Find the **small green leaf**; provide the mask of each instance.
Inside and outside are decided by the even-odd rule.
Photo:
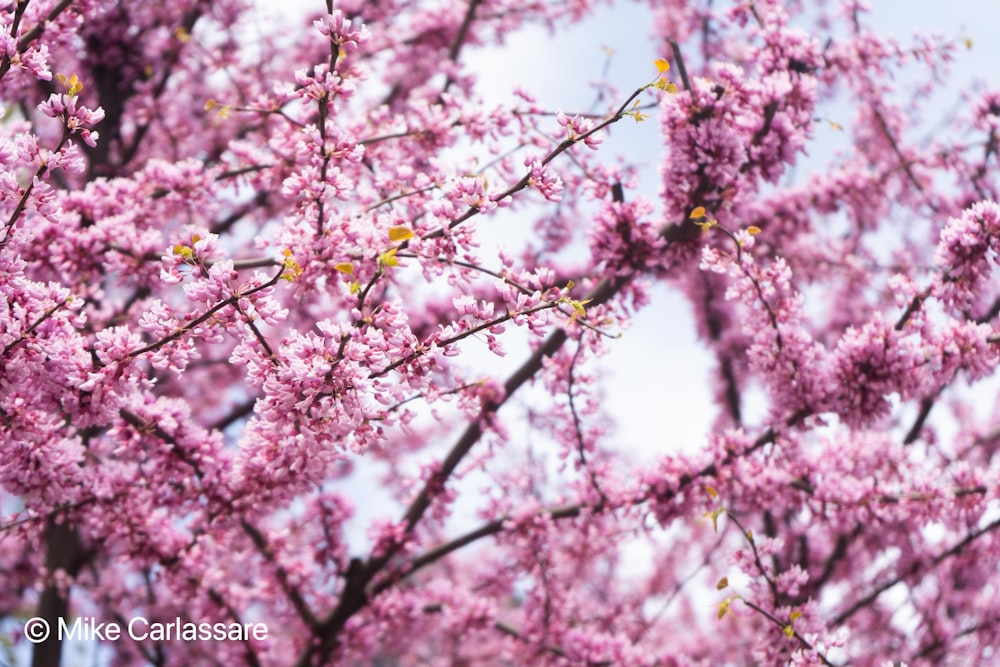
[[[725,512],[725,508],[719,508],[711,512],[707,512],[703,514],[703,517],[710,518],[712,519],[713,527],[714,532],[718,533],[718,517]]]

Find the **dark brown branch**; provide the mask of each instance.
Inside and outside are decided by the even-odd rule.
[[[924,188],[917,178],[913,170],[913,166],[912,161],[906,159],[881,110],[876,107],[874,110],[874,114],[893,151],[898,158],[909,180],[919,192],[924,193]]]
[[[250,538],[257,550],[267,563],[274,568],[275,575],[283,592],[292,604],[300,619],[309,627],[316,629],[318,622],[299,590],[294,587],[289,580],[288,574],[284,567],[280,564],[262,532],[243,518],[240,523],[244,531]]]
[[[166,90],[168,83],[173,74],[173,69],[180,59],[180,53],[183,48],[183,41],[177,47],[164,53],[161,59],[164,65],[162,74],[153,88],[151,96],[153,100],[158,100]],[[152,124],[152,120],[139,125],[136,129],[130,145],[123,148],[119,166],[124,167],[134,158],[142,144]],[[196,5],[187,11],[183,16],[178,28],[186,34],[190,34],[202,14],[203,8]]]
[[[134,358],[156,350],[187,333],[209,319],[215,314],[227,306],[236,306],[241,299],[274,286],[285,272],[281,271],[265,283],[250,289],[245,292],[235,294],[210,308],[200,316],[192,320],[165,337],[144,347],[129,353],[128,358]]]
[[[674,39],[670,39],[669,42],[672,52],[684,89],[689,91],[691,90],[691,86],[684,60],[678,43]]]
[[[588,474],[591,485],[601,499],[596,509],[600,511],[608,501],[607,495],[602,488],[594,471],[590,469],[586,454],[586,449],[581,420],[574,399],[574,370],[577,364],[583,348],[583,341],[579,339],[575,353],[567,371],[567,386],[566,393],[568,400],[568,405],[573,421],[581,467]]]
[[[914,422],[903,441],[903,445],[909,445],[916,441],[919,437],[925,423],[934,405],[939,394],[925,397],[921,400],[920,410]]]
[[[65,573],[71,580],[76,577],[90,556],[84,546],[77,528],[69,523],[67,518],[50,515],[43,535],[46,549],[45,566],[48,574],[37,608],[37,616],[46,622],[50,631],[48,638],[35,646],[32,655],[31,667],[59,667],[61,658],[62,638],[55,630],[59,622],[69,617],[69,589],[63,589],[55,578],[60,571]]]
[[[541,369],[545,359],[555,354],[568,339],[565,329],[556,329],[505,382],[503,396],[484,405],[478,418],[469,424],[442,462],[438,471],[428,479],[406,511],[401,521],[403,528],[403,538],[383,547],[378,555],[373,555],[366,561],[353,563],[345,578],[345,587],[337,606],[321,623],[318,630],[319,643],[311,647],[301,655],[296,665],[302,667],[312,664],[318,655],[320,662],[324,662],[339,645],[339,634],[349,619],[367,604],[369,597],[368,586],[398,552],[421,520],[440,490],[451,477],[461,462],[479,440],[496,413],[517,390],[533,378]],[[625,277],[614,283],[604,279],[589,295],[591,307],[606,303],[629,278]]]
[[[236,609],[227,601],[223,597],[219,592],[210,587],[207,592],[210,599],[221,608],[225,609],[232,621],[242,626],[244,625],[244,621]],[[260,667],[261,664],[256,652],[248,639],[243,639],[244,653],[247,663],[251,667]]]
[[[209,425],[208,429],[214,431],[222,431],[238,421],[252,414],[257,401],[257,397],[253,397],[236,406],[227,414],[223,417]]]
[[[490,521],[477,529],[432,549],[411,560],[403,570],[402,576],[408,576],[440,560],[449,554],[484,538],[499,534],[503,531],[505,525],[509,520],[509,516]],[[558,520],[578,517],[586,506],[578,504],[558,506],[541,510],[538,515],[544,515],[553,520]],[[386,579],[371,588],[370,593],[372,597],[384,591],[396,583],[395,579]]]
[[[212,225],[209,230],[213,234],[221,234],[227,231],[238,222],[254,210],[263,206],[269,201],[269,193],[266,191],[261,191],[250,201],[232,211],[229,215]]]
[[[840,625],[844,623],[860,610],[868,607],[874,603],[881,594],[918,573],[918,565],[914,565],[906,572],[891,578],[880,585],[839,614],[833,620],[833,625]],[[972,532],[952,547],[938,555],[932,560],[927,568],[928,572],[949,557],[959,554],[966,547],[977,539],[995,530],[1000,528],[1000,518],[981,529]]]
[[[475,18],[475,12],[478,6],[481,4],[482,0],[470,0],[468,8],[448,54],[448,59],[455,63],[468,37],[468,33]]]
[[[491,521],[468,533],[438,546],[411,560],[403,570],[403,576],[407,576],[476,541],[501,533],[510,517],[502,517]],[[773,442],[778,435],[772,427],[762,434],[747,451],[741,453],[731,452],[720,462],[707,465],[694,473],[682,475],[676,488],[656,497],[656,502],[667,503],[672,501],[696,480],[718,475],[720,467],[730,464],[739,456],[745,456]],[[539,511],[538,515],[545,515],[554,520],[558,520],[578,517],[585,508],[595,512],[609,511],[613,509],[606,504],[592,507],[582,504],[570,504],[547,508]],[[395,583],[395,580],[384,580],[370,590],[373,596],[385,590]],[[788,420],[787,425],[791,426],[799,422],[806,416],[797,414]],[[645,496],[631,502],[631,505],[642,505],[653,498]]]
[[[792,626],[792,632],[791,637],[798,641],[804,647],[808,650],[814,653],[821,662],[828,667],[835,667],[835,665],[828,660],[823,653],[817,649],[797,631]],[[744,604],[762,615],[779,628],[783,629],[791,625],[782,621],[766,610],[754,603],[743,598],[739,598]]]

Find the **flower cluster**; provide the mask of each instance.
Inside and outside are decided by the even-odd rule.
[[[1000,207],[994,202],[979,202],[948,221],[941,233],[934,257],[935,263],[941,271],[941,277],[935,288],[935,294],[949,305],[958,308],[965,308],[972,304],[986,287],[988,278],[991,273],[991,264],[1000,259]]]
[[[105,118],[105,112],[100,106],[93,110],[78,104],[76,94],[64,93],[60,94],[52,93],[47,100],[39,105],[39,110],[47,116],[60,119],[69,134],[79,134],[82,140],[89,146],[95,147],[99,136],[92,129]]]
[[[567,109],[477,72],[473,55],[539,23],[558,31],[596,12],[597,2],[337,0],[317,18],[275,12],[264,21],[245,0],[122,3],[31,0],[0,6],[0,296],[0,629],[36,614],[54,626],[53,608],[106,620],[134,617],[268,625],[266,640],[109,642],[100,649],[114,664],[343,665],[412,663],[479,665],[884,664],[987,664],[995,651],[1000,545],[1000,411],[992,391],[1000,368],[998,97],[995,86],[973,95],[927,140],[921,132],[964,41],[920,35],[908,41],[880,36],[862,3],[655,1],[649,22],[662,49],[638,72],[598,80],[592,106]],[[15,654],[33,650],[19,634],[10,638]],[[644,179],[659,162],[659,193]],[[676,342],[697,339],[697,355]]]
[[[28,46],[28,48],[21,50],[18,41],[18,37],[11,31],[8,23],[0,21],[0,57],[9,62],[13,66],[30,72],[33,76],[42,81],[51,81],[53,76],[48,64],[49,56],[49,50],[46,44]]]
[[[344,17],[344,12],[338,9],[331,14],[315,20],[313,24],[320,33],[331,40],[331,42],[339,48],[347,51],[356,49],[360,43],[367,41],[372,37],[368,29],[363,23],[357,28],[352,27],[353,21]]]
[[[529,170],[528,185],[537,190],[547,201],[560,201],[563,188],[563,183],[559,176],[553,173],[548,166],[544,164],[536,156],[525,158],[524,164]]]

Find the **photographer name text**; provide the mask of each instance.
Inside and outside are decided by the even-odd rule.
[[[269,634],[265,623],[237,623],[233,622],[197,623],[176,618],[166,622],[152,621],[140,616],[130,619],[126,624],[110,621],[101,621],[92,617],[77,617],[68,622],[62,618],[57,619],[55,636],[60,640],[98,641],[111,642],[117,641],[125,637],[137,642],[148,641],[230,641],[265,640]],[[25,625],[25,633],[29,640],[38,643],[50,637],[49,624],[40,618],[33,618]]]

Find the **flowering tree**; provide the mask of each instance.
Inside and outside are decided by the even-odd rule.
[[[102,640],[114,664],[217,665],[923,665],[988,663],[999,642],[998,410],[977,383],[997,376],[1000,285],[991,272],[1000,251],[997,163],[1000,92],[979,91],[928,140],[917,120],[963,41],[920,37],[903,43],[871,32],[861,2],[653,2],[659,51],[623,93],[604,85],[595,114],[547,109],[519,90],[492,109],[462,57],[533,21],[556,29],[589,14],[594,2],[328,0],[310,28],[288,35],[261,30],[245,0],[11,0],[0,7],[0,419],[0,615],[34,665],[57,665],[68,637]],[[651,461],[631,456],[602,411],[597,356],[629,341],[625,323],[663,289],[688,299],[701,345],[714,356],[712,431],[680,452],[658,440],[663,424],[650,415]],[[635,167],[615,157],[614,131],[648,117],[663,141],[660,193],[639,192]],[[844,148],[818,170],[789,170],[824,132]],[[384,507],[392,518],[358,525],[357,508]],[[505,375],[482,372],[492,353],[511,360]],[[906,68],[919,93],[897,92],[892,79]],[[643,391],[656,393],[660,380],[636,374]]]

